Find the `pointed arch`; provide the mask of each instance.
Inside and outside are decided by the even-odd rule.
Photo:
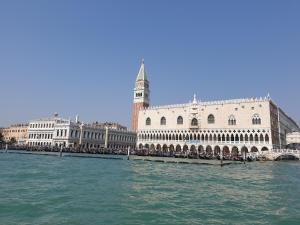
[[[176,149],[174,150],[178,153],[181,152],[181,147],[178,143],[178,145],[176,145]]]
[[[166,125],[166,118],[165,117],[161,117],[160,124],[161,125]]]
[[[151,125],[151,118],[149,116],[146,120],[146,126],[147,126]]]
[[[182,136],[183,135],[179,134],[179,140],[182,140]]]
[[[260,142],[264,142],[264,139],[263,134],[260,134]]]
[[[213,114],[210,114],[207,119],[208,124],[214,124],[215,122],[215,118]]]
[[[261,123],[261,119],[259,115],[260,114],[254,114],[252,117],[252,124],[255,125],[260,125]]]
[[[178,125],[182,125],[183,123],[183,117],[182,116],[178,116],[177,119],[177,123]]]
[[[183,152],[187,152],[188,151],[188,147],[189,146],[185,145],[183,147]]]
[[[234,136],[235,135],[231,134],[231,142],[234,142]]]
[[[235,142],[239,142],[239,135],[237,133],[235,136]]]
[[[212,154],[213,153],[212,148],[209,144],[207,147],[206,145],[206,154]]]
[[[156,150],[160,151],[161,150],[161,146],[162,145],[158,144],[157,143]]]
[[[229,147],[228,146],[224,146],[223,149],[223,155],[229,155],[230,153]]]
[[[170,150],[171,155],[173,155],[174,149],[174,145],[172,143],[169,147],[169,152]]]
[[[191,126],[198,126],[198,120],[195,118],[193,118],[191,122]]]
[[[226,141],[225,136],[225,134],[222,134],[222,142],[225,142]]]
[[[250,134],[250,139],[249,137],[251,143],[252,142],[254,141],[253,134]]]
[[[165,152],[168,152],[168,146],[165,144],[164,144],[162,149],[164,153]]]
[[[150,150],[155,150],[155,145],[153,144],[150,145]]]
[[[231,153],[233,157],[234,156],[238,156],[239,152],[238,148],[235,146],[233,146],[232,149]]]
[[[269,135],[267,133],[265,136],[265,142],[268,143],[269,143]]]
[[[202,134],[201,137],[201,141],[204,141],[205,139],[204,134]]]
[[[228,133],[226,136],[226,142],[229,142],[230,141],[230,137]]]
[[[204,147],[201,145],[199,145],[198,148],[198,152],[200,153],[204,153]]]
[[[230,115],[228,119],[228,125],[236,125],[236,120],[234,115]]]
[[[214,155],[219,155],[221,151],[220,147],[219,146],[215,146],[214,149]]]
[[[243,142],[244,141],[243,136],[243,134],[240,134],[240,142]]]

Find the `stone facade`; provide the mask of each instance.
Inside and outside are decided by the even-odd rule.
[[[96,123],[92,124],[85,124],[79,121],[77,117],[75,121],[68,120],[58,117],[58,115],[49,118],[31,121],[29,125],[28,133],[28,137],[27,144],[30,146],[61,146],[68,147],[99,148],[103,147],[117,149],[124,149],[130,147],[135,149],[136,139],[136,132],[127,131],[126,129],[115,129],[107,127],[106,128],[98,127]]]
[[[5,142],[9,142],[12,138],[15,138],[16,142],[16,144],[21,145],[26,144],[26,140],[28,136],[28,124],[17,124],[15,125],[11,125],[11,126],[7,128],[3,128],[1,131],[3,136],[3,138]]]
[[[216,101],[200,101],[195,98],[190,103],[173,105],[147,107],[139,110],[138,123],[138,136],[137,147],[140,149],[148,149],[153,151],[180,152],[194,151],[198,152],[214,153],[218,154],[222,149],[225,155],[230,153],[239,154],[244,151],[257,153],[274,148],[282,148],[286,146],[286,134],[292,131],[299,131],[298,125],[278,107],[268,95],[267,97],[239,99]]]
[[[300,144],[300,132],[291,132],[293,133],[288,133],[286,136],[286,140],[287,144]]]

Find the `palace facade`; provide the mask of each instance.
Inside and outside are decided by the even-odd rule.
[[[91,148],[105,148],[124,149],[130,147],[135,149],[136,141],[136,133],[131,131],[127,131],[126,127],[112,123],[107,123],[107,125],[98,123],[89,124],[85,124],[79,121],[77,116],[74,122],[69,119],[62,119],[56,113],[53,117],[35,120],[29,123],[27,144],[30,146],[54,146]]]
[[[274,148],[281,148],[286,146],[286,135],[294,131],[299,131],[299,128],[295,121],[288,116],[269,96],[265,97],[226,100],[218,101],[199,101],[195,95],[191,102],[184,104],[145,107],[140,109],[137,117],[134,113],[133,117],[137,122],[137,136],[138,134],[137,147],[140,149],[148,149],[152,151],[175,152],[175,153],[190,152],[202,152],[219,154],[223,150],[224,154],[240,154],[244,151],[257,153]],[[144,93],[145,88],[136,88],[134,92],[134,105],[136,104],[137,92],[140,105],[145,97],[145,103],[149,104],[149,96]],[[140,73],[140,69],[136,83],[136,87],[142,82]],[[141,70],[145,70],[144,63],[142,63]],[[151,93],[148,89],[146,93]]]

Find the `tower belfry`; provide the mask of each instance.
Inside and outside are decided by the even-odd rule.
[[[147,78],[144,61],[144,59],[142,59],[141,65],[136,79],[134,91],[133,109],[132,114],[132,129],[137,131],[138,127],[138,118],[140,109],[146,108],[149,107],[149,102],[150,104],[149,97],[150,93],[149,86],[149,82]]]

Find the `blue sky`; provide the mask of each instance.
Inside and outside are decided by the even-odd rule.
[[[91,1],[43,0],[27,1],[1,0],[0,5],[0,89],[1,99],[0,126],[6,126],[12,123],[24,122],[33,119],[47,116],[56,112],[67,118],[72,117],[78,114],[83,121],[116,121],[126,125],[130,125],[130,120],[134,83],[140,64],[141,58],[145,58],[145,63],[151,87],[151,105],[157,105],[189,102],[195,92],[200,100],[212,100],[237,98],[270,95],[287,113],[300,123],[300,12],[300,1],[214,1],[169,1],[165,0]]]

